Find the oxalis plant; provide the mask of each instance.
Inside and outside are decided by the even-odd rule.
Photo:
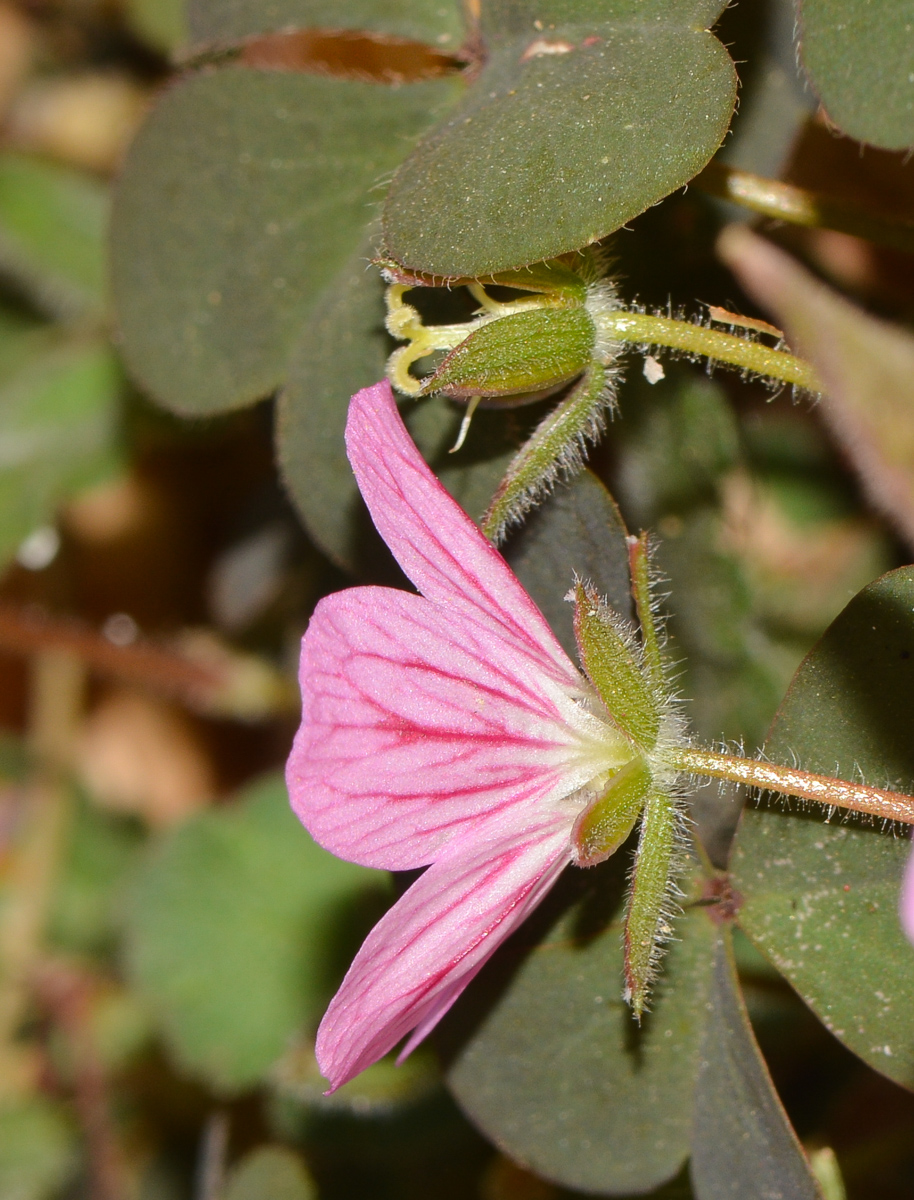
[[[403,1059],[434,1030],[447,1084],[470,1120],[506,1155],[556,1186],[605,1195],[643,1194],[669,1183],[690,1159],[690,1187],[698,1198],[844,1195],[831,1148],[801,1144],[776,1094],[743,1000],[747,976],[784,977],[839,1043],[904,1089],[914,1087],[914,886],[903,887],[914,806],[909,720],[914,584],[906,553],[883,532],[814,611],[772,593],[763,553],[774,517],[752,499],[775,458],[795,488],[814,487],[826,459],[908,543],[914,533],[909,333],[855,307],[745,225],[725,229],[716,246],[732,277],[709,265],[718,228],[742,208],[829,236],[805,243],[837,277],[836,245],[914,248],[904,212],[787,180],[790,145],[840,134],[903,159],[914,138],[907,101],[910,11],[900,3],[773,3],[751,15],[710,0],[409,0],[400,4],[307,0],[279,7],[195,0],[186,72],[152,110],[126,162],[113,211],[113,279],[123,355],[135,378],[158,401],[186,416],[214,415],[277,394],[276,449],[287,488],[316,547],[362,584],[320,600],[302,641],[303,718],[286,776],[292,805],[317,844],[352,863],[401,873],[402,895],[366,938],[316,1032],[316,1065],[340,1097],[395,1048]],[[849,469],[806,450],[813,404],[842,451]],[[386,586],[396,568],[371,532],[371,522],[418,593]],[[747,64],[739,117],[731,38]]]

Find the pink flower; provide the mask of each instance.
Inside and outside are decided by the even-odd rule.
[[[317,607],[303,641],[300,675],[304,717],[289,760],[287,777],[294,810],[317,841],[338,856],[367,866],[395,870],[429,867],[367,937],[322,1021],[315,1046],[321,1070],[335,1090],[411,1034],[402,1054],[407,1054],[429,1033],[496,949],[535,908],[572,858],[572,834],[576,819],[605,790],[608,777],[631,758],[631,743],[612,722],[595,690],[562,650],[545,619],[500,555],[441,486],[421,458],[401,421],[388,383],[382,382],[353,396],[347,426],[347,451],[363,497],[382,536],[421,595],[379,587],[353,588],[325,598]]]

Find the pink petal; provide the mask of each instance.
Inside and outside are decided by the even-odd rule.
[[[341,857],[367,865],[397,870],[426,865],[455,832],[495,811],[524,804],[529,821],[589,781],[596,769],[568,693],[583,685],[570,663],[564,691],[539,660],[488,625],[409,593],[383,588],[356,588],[325,598],[315,611],[303,641],[301,672],[303,718],[288,764],[287,779],[294,810],[318,842]]]
[[[410,1030],[416,1030],[404,1053],[409,1052],[433,1028],[496,949],[541,901],[569,860],[570,818],[563,816],[525,828],[514,813],[503,814],[455,840],[370,933],[328,1009],[318,1031],[316,1049],[320,1070],[335,1090],[391,1050]]]
[[[546,621],[497,550],[445,490],[422,459],[399,415],[389,383],[384,381],[358,392],[351,400],[346,433],[347,451],[361,492],[377,528],[406,574],[425,597],[446,604],[451,612],[467,613],[496,626],[528,652],[564,671],[569,661]],[[559,587],[570,585],[570,581],[557,581]]]
[[[914,944],[914,851],[912,851],[907,867],[901,895],[900,910],[902,925],[909,940]]]

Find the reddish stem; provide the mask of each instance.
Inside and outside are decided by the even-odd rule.
[[[30,655],[38,651],[61,650],[74,655],[95,673],[161,691],[195,705],[218,689],[222,682],[218,673],[165,648],[141,641],[128,645],[115,645],[86,623],[73,618],[54,617],[36,608],[22,608],[0,602],[0,650],[13,655]]]
[[[914,824],[914,796],[809,772],[800,769],[693,747],[670,750],[665,759],[672,767],[690,774],[722,779],[854,811],[871,814],[885,819]]]

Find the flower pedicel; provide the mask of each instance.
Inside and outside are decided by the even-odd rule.
[[[625,995],[637,1017],[644,1009],[662,945],[672,933],[676,874],[686,843],[684,793],[691,776],[729,779],[912,823],[914,798],[692,746],[671,698],[650,606],[645,540],[630,538],[633,592],[641,625],[640,640],[581,580],[574,584],[575,626],[583,672],[571,662],[505,560],[430,473],[400,419],[389,384],[384,381],[353,396],[347,427],[347,450],[363,497],[382,536],[421,595],[380,587],[350,588],[320,601],[302,642],[303,717],[286,773],[294,810],[317,841],[335,854],[363,865],[394,870],[428,868],[369,934],[320,1024],[315,1052],[322,1072],[335,1090],[408,1037],[405,1056],[430,1032],[495,950],[541,901],[566,865],[590,866],[608,857],[640,826],[625,921]]]

